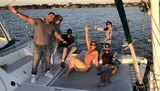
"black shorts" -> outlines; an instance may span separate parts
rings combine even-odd
[[[66,48],[70,45],[66,44],[59,44],[59,47],[66,47]]]

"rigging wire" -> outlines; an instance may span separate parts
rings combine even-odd
[[[154,23],[156,27],[160,34],[160,28],[158,28],[158,25],[155,20],[153,16],[152,17],[152,13],[150,13],[151,18],[152,18]],[[146,3],[145,5],[147,5],[144,7],[147,7],[149,12],[150,11],[151,11],[148,5],[145,1],[142,0],[141,3],[142,1]],[[155,37],[160,47],[160,42],[156,36]],[[154,35],[156,35],[154,31],[150,30],[152,31]],[[140,9],[140,11],[141,11],[141,10]]]
[[[142,25],[141,23],[142,26],[142,30],[144,35],[145,24],[147,23],[145,23],[146,21],[146,16],[144,12],[143,20],[142,21]],[[143,56],[146,55],[146,50],[147,49],[143,48],[144,49],[143,54]]]
[[[7,5],[9,6],[15,2],[17,0],[14,0]]]

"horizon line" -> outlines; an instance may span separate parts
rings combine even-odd
[[[69,4],[70,2],[61,4],[56,3],[48,4],[49,3],[37,4],[16,4],[11,6],[18,6],[21,5],[19,6],[24,5],[41,5],[45,4],[52,5],[54,4],[63,5]],[[71,2],[73,4],[113,4],[115,2],[107,3],[73,3]],[[123,2],[126,3],[139,3],[136,1],[134,2]],[[7,5],[0,5],[0,7],[3,6],[9,6]]]

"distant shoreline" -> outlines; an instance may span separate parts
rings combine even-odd
[[[88,4],[72,4],[70,1],[69,3],[65,5],[59,4],[54,4],[50,5],[46,4],[38,5],[40,4],[26,5],[19,5],[13,6],[17,9],[23,9],[21,10],[31,9],[45,9],[60,8],[68,8],[66,9],[71,8],[71,9],[74,8],[104,8],[115,7],[115,4],[113,3],[99,4],[92,3]],[[138,2],[129,2],[127,3],[123,3],[123,6],[126,7],[137,7],[138,6]],[[8,6],[0,6],[0,10],[7,10],[8,8]]]

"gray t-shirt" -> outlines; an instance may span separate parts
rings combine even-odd
[[[34,20],[36,27],[34,37],[34,43],[38,45],[44,46],[49,45],[50,42],[51,44],[51,40],[52,36],[56,30],[56,25],[52,23],[50,24],[46,24],[44,20],[43,22],[43,20],[39,18],[35,18]]]
[[[62,34],[60,29],[60,25],[53,24],[56,25],[56,30],[55,31],[59,33],[61,36]],[[54,35],[52,38],[52,42],[56,42],[57,40],[57,39]]]

